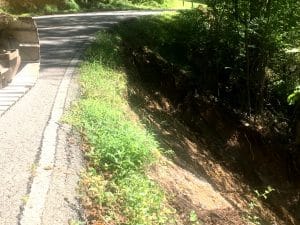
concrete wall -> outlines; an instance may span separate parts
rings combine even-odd
[[[32,18],[28,17],[23,17],[16,19],[14,19],[11,17],[3,15],[0,15],[0,41],[2,45],[0,48],[4,49],[15,48],[19,49],[20,54],[22,62],[31,61],[39,61],[40,57],[40,49],[38,33],[37,28],[35,22]]]

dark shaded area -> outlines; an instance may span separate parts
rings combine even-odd
[[[194,77],[192,73],[188,72],[169,62],[156,52],[146,47],[136,47],[139,45],[132,45],[124,35],[124,47],[127,60],[129,98],[133,109],[137,112],[141,119],[146,121],[150,128],[157,134],[162,145],[175,151],[177,157],[176,162],[194,172],[206,176],[224,196],[236,205],[242,205],[246,208],[253,199],[253,190],[264,192],[267,186],[271,186],[276,190],[266,199],[261,199],[266,210],[259,209],[257,213],[267,220],[261,220],[261,224],[274,224],[269,221],[273,220],[280,224],[300,224],[300,169],[300,158],[297,152],[290,150],[290,146],[283,136],[275,132],[267,132],[249,124],[240,116],[218,101],[214,96],[199,89],[201,82]],[[270,130],[276,129],[275,124],[270,126]]]
[[[256,43],[252,45],[248,44],[248,48],[245,47],[244,31],[230,18],[225,17],[225,21],[214,19],[214,12],[207,10],[197,10],[183,12],[171,18],[163,17],[154,17],[124,24],[120,28],[123,37],[132,48],[136,49],[145,46],[161,55],[165,59],[176,64],[192,75],[194,85],[192,88],[211,96],[217,101],[241,117],[252,122],[254,126],[262,125],[266,128],[265,132],[280,134],[287,144],[296,144],[296,124],[299,108],[288,104],[287,98],[294,90],[299,78],[299,56],[285,52],[282,45],[292,45],[287,39],[286,42],[273,40],[275,35],[275,31],[268,36],[266,42],[260,43],[256,36],[248,39]],[[261,32],[258,28],[252,29],[254,33]],[[266,58],[267,62],[260,62],[261,57]],[[259,55],[271,51],[270,55]],[[264,39],[264,32],[260,38]],[[133,32],[125,32],[129,30]]]

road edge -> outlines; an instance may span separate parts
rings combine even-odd
[[[42,221],[41,221],[48,191],[51,183],[51,178],[53,170],[57,145],[57,140],[59,125],[59,121],[62,116],[64,112],[65,104],[70,84],[78,64],[81,62],[80,58],[83,52],[85,45],[83,47],[79,48],[74,56],[65,72],[56,94],[54,102],[49,119],[46,126],[44,130],[40,151],[40,155],[37,166],[35,175],[33,178],[28,197],[21,213],[19,224],[22,225],[40,225]]]

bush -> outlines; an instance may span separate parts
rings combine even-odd
[[[75,12],[80,10],[80,8],[78,4],[77,4],[75,0],[65,0],[65,6],[64,8],[71,11]]]
[[[58,9],[56,5],[49,5],[47,3],[44,7],[43,11],[47,14],[52,14],[58,11]]]
[[[223,5],[221,1],[214,1],[218,4],[202,10],[183,11],[171,17],[164,16],[140,19],[134,22],[125,23],[120,31],[124,39],[135,48],[146,46],[160,53],[163,57],[176,63],[193,72],[198,83],[198,89],[209,93],[234,108],[249,114],[260,114],[266,105],[274,104],[274,107],[286,112],[287,105],[286,98],[299,82],[299,57],[295,57],[295,54],[287,54],[286,49],[299,44],[300,32],[295,27],[300,28],[300,24],[296,22],[297,10],[288,17],[282,18],[285,12],[275,11],[277,4],[272,9],[272,16],[265,12],[259,12],[255,18],[249,18],[246,23],[241,17],[243,15],[247,17],[249,13],[247,8],[238,8],[240,16],[236,16],[231,4]]]

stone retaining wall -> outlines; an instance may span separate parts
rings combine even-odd
[[[17,72],[20,65],[22,63],[36,62],[39,63],[40,57],[40,49],[38,33],[36,24],[34,20],[30,17],[23,17],[17,18],[4,14],[0,14],[0,81],[0,87],[4,87],[10,82]]]

